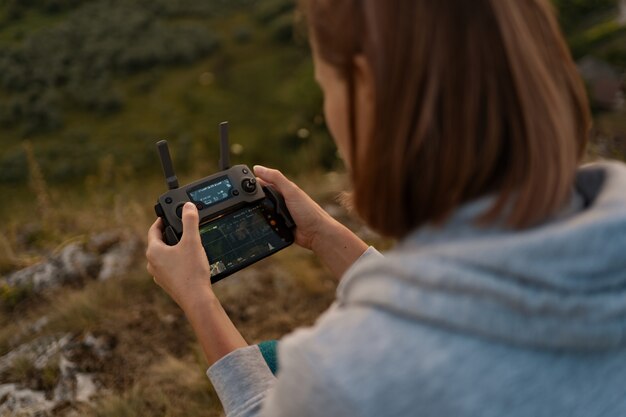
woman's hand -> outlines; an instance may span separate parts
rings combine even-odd
[[[343,274],[367,249],[368,245],[326,212],[302,190],[295,184],[285,177],[280,171],[259,166],[254,166],[254,172],[263,184],[271,185],[279,191],[283,196],[289,211],[296,224],[295,237],[296,243],[305,248],[312,250],[333,273],[338,280]]]
[[[194,204],[186,203],[183,209],[183,236],[176,246],[167,246],[162,239],[163,226],[160,218],[152,225],[148,233],[148,244],[146,255],[148,261],[147,270],[154,278],[155,282],[165,290],[178,304],[184,311],[196,334],[209,365],[211,365],[229,353],[239,348],[247,346],[246,342],[238,331],[213,293],[210,278],[210,266],[205,252],[201,243],[199,231],[199,215]]]
[[[147,270],[154,278],[155,282],[169,294],[183,310],[193,305],[200,296],[205,297],[207,292],[211,292],[210,267],[206,254],[201,243],[199,232],[199,216],[196,207],[191,203],[186,203],[183,209],[182,219],[183,225],[183,234],[179,243],[174,246],[169,246],[162,241],[162,222],[160,218],[150,227],[148,234],[148,246],[146,252],[146,257],[148,261]]]
[[[313,245],[325,229],[335,226],[336,221],[327,213],[301,189],[295,184],[285,177],[280,171],[256,165],[254,168],[255,173],[263,185],[270,185],[280,192],[284,198],[290,213],[297,226],[295,233],[295,239],[297,244],[307,249],[313,249]]]

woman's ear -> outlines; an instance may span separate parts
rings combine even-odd
[[[376,95],[374,72],[372,67],[364,54],[356,54],[353,59],[355,95],[356,129],[357,141],[362,145],[368,143],[374,133],[374,127]],[[357,149],[365,150],[366,146],[357,146]]]

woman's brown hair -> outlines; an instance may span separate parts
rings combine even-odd
[[[443,222],[455,208],[465,202],[489,194],[497,195],[493,206],[479,220],[484,223],[502,218],[508,226],[515,228],[529,227],[547,218],[562,206],[570,193],[576,168],[584,152],[590,123],[586,93],[548,0],[308,0],[305,7],[316,49],[321,59],[332,65],[347,82],[350,99],[349,117],[351,129],[350,162],[356,210],[370,226],[387,236],[402,237],[422,224]],[[373,71],[375,98],[375,116],[372,138],[357,138],[355,125],[354,58],[361,53]]]

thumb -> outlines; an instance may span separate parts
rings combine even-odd
[[[185,241],[190,242],[200,242],[199,227],[199,215],[197,209],[193,203],[188,202],[184,204],[182,216],[183,232],[181,242]]]
[[[275,187],[281,194],[285,195],[290,193],[296,186],[288,179],[279,170],[267,168],[259,165],[255,165],[253,169],[256,176],[257,176],[262,180],[275,186]]]

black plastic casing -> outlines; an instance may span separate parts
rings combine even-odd
[[[295,224],[287,208],[283,198],[276,190],[270,187],[262,187],[256,183],[256,179],[251,170],[245,165],[236,165],[226,170],[193,182],[182,187],[170,190],[159,197],[155,209],[156,215],[162,219],[164,240],[168,245],[176,245],[181,239],[183,232],[183,228],[181,216],[183,204],[192,201],[198,209],[200,220],[200,226],[228,215],[246,206],[259,206],[264,214],[264,218],[274,220],[272,228],[286,243],[285,247],[291,245],[294,241],[293,231]],[[226,176],[232,185],[230,198],[207,207],[201,203],[193,201],[189,193]],[[237,268],[228,270],[211,277],[211,282],[216,282],[264,258],[255,258],[249,262],[240,264]],[[244,189],[244,181],[250,188],[250,182],[254,183],[254,191]],[[268,253],[266,257],[274,253]],[[210,260],[211,256],[207,254]]]

